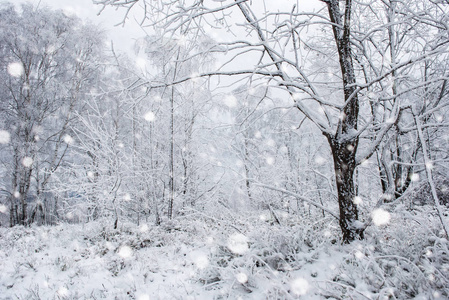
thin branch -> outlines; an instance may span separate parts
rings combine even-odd
[[[414,118],[416,123],[418,136],[420,140],[423,153],[423,157],[425,165],[425,169],[428,181],[431,189],[431,193],[435,204],[435,207],[437,211],[443,228],[445,232],[447,239],[449,236],[449,228],[444,219],[444,218],[439,198],[436,191],[435,184],[432,177],[432,166],[433,168],[432,162],[429,157],[427,150],[427,145],[423,135],[421,124],[418,116],[414,115]]]
[[[312,205],[325,211],[338,220],[339,220],[339,216],[334,212],[318,203],[317,203],[312,200],[287,190],[268,185],[256,182],[254,180],[250,179],[249,180],[253,182],[253,185],[272,190],[280,192],[291,196],[308,203]]]

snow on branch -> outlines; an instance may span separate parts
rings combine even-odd
[[[312,200],[292,192],[287,190],[268,185],[256,182],[253,181],[253,185],[279,192],[286,194],[308,203],[328,213],[332,216],[337,219],[339,219],[339,216],[331,210],[316,202]]]

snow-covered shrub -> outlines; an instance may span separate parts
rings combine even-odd
[[[368,228],[366,232],[366,239],[344,247],[348,253],[339,267],[339,273],[333,280],[322,287],[328,294],[341,298],[412,299],[443,299],[449,297],[448,279],[449,275],[448,240],[442,236],[439,221],[435,218],[432,206],[422,206],[421,211],[413,210],[407,211],[404,206],[398,206],[395,211],[402,214],[393,213],[389,224],[381,227],[373,226]]]
[[[4,298],[33,299],[84,299],[88,298],[105,299],[185,299],[189,298],[208,299],[366,299],[407,299],[415,297],[423,299],[444,299],[448,297],[449,259],[449,244],[442,234],[432,206],[420,206],[413,211],[402,205],[391,211],[390,223],[380,226],[370,226],[366,232],[366,239],[345,246],[334,239],[340,230],[335,220],[309,215],[298,216],[279,212],[281,224],[269,222],[259,214],[241,212],[230,216],[218,209],[215,215],[197,211],[186,211],[184,215],[162,225],[121,223],[116,230],[106,221],[48,227],[30,227],[0,228],[0,291]]]
[[[434,203],[431,192],[430,186],[428,182],[424,181],[425,182],[420,183],[416,189],[411,197],[414,204],[424,205],[425,204],[430,204]],[[436,192],[440,202],[440,204],[444,205],[449,206],[449,179],[444,176],[439,176],[434,179],[435,183]]]

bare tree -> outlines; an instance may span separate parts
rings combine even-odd
[[[62,12],[53,12],[46,9],[37,9],[29,5],[23,5],[19,14],[11,4],[1,9],[0,62],[2,66],[2,77],[1,92],[3,99],[1,109],[4,128],[10,132],[11,140],[5,149],[4,162],[8,171],[4,180],[10,182],[2,182],[3,189],[10,191],[10,225],[31,223],[38,212],[44,213],[47,202],[47,187],[53,174],[63,162],[72,141],[69,126],[73,120],[75,111],[89,81],[90,75],[95,69],[94,57],[98,57],[101,46],[97,44],[100,34],[98,30],[87,25],[83,26],[79,19],[65,16]],[[32,200],[34,206],[30,219],[28,205]]]
[[[124,2],[115,0],[94,0],[96,4],[126,7],[127,12],[137,3],[144,3],[148,26],[152,25],[169,37],[182,36],[187,29],[201,33],[207,28],[208,32],[216,32],[216,36],[222,40],[218,46],[209,50],[223,53],[223,64],[216,70],[204,73],[199,76],[235,76],[241,81],[246,79],[249,85],[265,84],[273,88],[279,97],[290,97],[293,106],[320,130],[327,140],[332,154],[334,174],[338,197],[339,221],[344,243],[363,237],[364,226],[359,220],[359,210],[353,199],[356,195],[354,174],[358,165],[371,158],[389,133],[397,126],[402,113],[410,103],[400,100],[415,88],[408,86],[402,90],[392,86],[402,76],[413,73],[422,62],[443,55],[447,50],[447,39],[443,38],[441,32],[447,32],[446,19],[441,17],[447,13],[447,5],[435,2],[412,5],[398,5],[394,9],[393,1],[386,3],[387,14],[379,13],[370,7],[380,5],[385,1],[363,2],[324,0],[317,2],[318,12],[306,12],[299,6],[285,2],[267,3],[262,6],[245,0],[212,2],[202,1],[153,1],[137,0]],[[406,35],[415,27],[427,30],[426,47],[420,47],[421,40],[408,39],[409,44],[402,44],[393,31]],[[309,60],[309,55],[314,55],[326,65],[324,69],[317,69]],[[381,119],[380,112],[371,110],[370,105],[384,107]],[[174,79],[172,85],[191,79],[187,77]],[[389,63],[385,63],[388,45],[391,49]],[[355,22],[353,16],[361,10],[364,14]],[[432,79],[434,83],[442,84],[444,76]],[[370,101],[369,92],[374,92],[376,100]],[[380,20],[373,26],[369,25],[372,19]],[[397,14],[401,15],[401,19],[390,19]],[[412,22],[414,27],[409,28],[406,22]]]
[[[149,97],[159,98],[158,108],[149,112],[155,115],[150,122],[156,126],[161,135],[165,135],[166,141],[160,140],[161,146],[165,148],[168,156],[162,164],[166,166],[168,172],[167,189],[167,215],[169,219],[173,218],[175,211],[175,206],[179,207],[187,203],[194,204],[201,193],[198,188],[201,175],[195,170],[199,169],[197,158],[198,153],[194,149],[199,138],[196,132],[199,126],[198,115],[204,113],[207,109],[210,96],[204,79],[198,79],[176,85],[170,83],[178,79],[197,74],[211,61],[210,55],[198,55],[194,58],[190,57],[191,53],[205,48],[210,42],[210,38],[194,36],[192,41],[187,34],[179,39],[168,39],[156,35],[147,37],[138,42],[139,52],[147,58],[149,64],[156,70],[142,74],[139,84],[150,82],[158,87],[150,87]],[[162,128],[168,128],[167,132]]]

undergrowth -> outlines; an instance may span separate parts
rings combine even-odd
[[[228,215],[224,213],[213,215],[191,210],[171,221],[165,220],[162,225],[121,223],[115,231],[107,220],[84,224],[32,227],[0,228],[0,299],[298,299],[449,299],[449,244],[442,234],[431,207],[424,206],[414,210],[398,207],[400,214],[393,211],[390,223],[381,227],[371,226],[366,230],[366,239],[347,245],[341,245],[337,224],[333,219],[303,215],[280,213],[280,225],[263,212]]]

